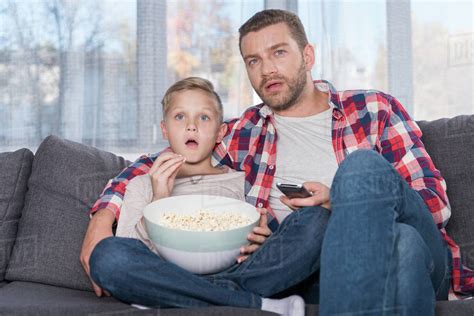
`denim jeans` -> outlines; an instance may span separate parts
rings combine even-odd
[[[269,297],[300,282],[318,270],[320,266],[320,256],[322,241],[330,214],[328,210],[320,206],[303,208],[290,214],[258,250],[242,263],[234,265],[222,272],[210,275],[195,275],[169,262],[165,261],[151,251],[139,240],[127,238],[109,237],[98,243],[90,257],[91,278],[101,287],[122,301],[153,307],[196,307],[214,305],[225,305],[250,308],[261,308],[261,297]]]
[[[410,188],[407,183],[382,156],[373,151],[361,150],[348,155],[339,167],[334,179],[330,194],[332,211],[322,246],[320,276],[320,315],[434,315],[435,300],[446,299],[450,284],[451,254],[434,222],[431,214],[419,193]]]

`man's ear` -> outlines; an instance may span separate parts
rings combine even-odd
[[[222,123],[220,127],[219,128],[218,135],[216,141],[216,143],[220,143],[225,136],[227,132],[228,127],[226,123]]]
[[[164,120],[163,119],[160,123],[160,127],[162,132],[162,136],[164,140],[168,140],[168,132],[166,128]]]
[[[303,52],[303,56],[307,71],[311,71],[312,67],[314,66],[315,60],[315,52],[314,48],[311,44],[307,44],[304,49]]]

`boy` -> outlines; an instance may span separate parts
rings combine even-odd
[[[196,77],[190,77],[174,83],[166,92],[162,102],[163,110],[163,119],[161,126],[163,137],[169,141],[170,148],[159,154],[148,173],[134,178],[128,184],[124,199],[116,233],[116,237],[128,237],[140,240],[153,252],[159,254],[147,235],[143,220],[143,211],[146,205],[153,201],[173,195],[196,194],[205,194],[225,196],[245,201],[244,189],[245,173],[235,171],[226,166],[220,167],[214,167],[211,163],[211,157],[216,143],[220,143],[227,130],[227,126],[223,122],[223,106],[210,81]],[[304,300],[296,294],[284,299],[270,299],[262,298],[262,310],[277,312],[286,315],[304,315]],[[120,299],[133,303],[148,305],[144,301],[120,297]],[[267,223],[265,209],[259,209],[261,215],[261,223]],[[131,256],[135,255],[132,251],[124,255]],[[185,270],[177,272],[184,274]],[[167,306],[167,301],[161,303]],[[111,295],[115,294],[111,289]]]
[[[214,146],[221,141],[228,127],[223,122],[223,110],[219,96],[214,92],[212,84],[203,78],[190,77],[174,83],[166,92],[162,102],[163,110],[163,119],[161,126],[163,137],[169,141],[170,148],[159,155],[148,174],[136,177],[130,181],[127,191],[124,197],[124,203],[115,236],[137,238],[146,244],[152,251],[157,252],[147,235],[143,220],[143,211],[146,205],[153,201],[173,195],[198,194],[206,194],[224,196],[241,200],[245,200],[244,191],[245,172],[237,172],[227,167],[214,167],[211,163],[211,157]]]

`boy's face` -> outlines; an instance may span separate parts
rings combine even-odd
[[[171,95],[171,103],[164,119],[161,123],[163,138],[168,140],[173,151],[184,156],[187,164],[196,164],[210,158],[216,143],[221,142],[226,132],[227,126],[220,122],[217,100],[205,92],[200,90],[187,90],[175,92]]]
[[[289,108],[297,101],[303,90],[308,80],[308,73],[312,68],[314,61],[314,52],[311,46],[307,45],[302,52],[297,43],[292,37],[288,26],[284,23],[273,24],[258,31],[248,33],[242,38],[241,45],[241,51],[249,78],[254,89],[262,100],[275,111],[281,111]]]

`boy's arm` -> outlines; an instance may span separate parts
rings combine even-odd
[[[133,238],[141,240],[140,236],[135,229],[136,224],[140,221],[143,216],[143,212],[146,206],[152,201],[153,193],[152,193],[150,177],[145,175],[146,176],[140,176],[133,179],[128,184],[121,209],[120,216],[116,232],[116,236],[123,237]]]
[[[421,140],[422,133],[419,127],[410,117],[404,108],[394,97],[388,96],[391,109],[389,116],[384,122],[381,144],[382,154],[395,168],[411,187],[418,192],[431,212],[433,218],[438,228],[444,227],[447,223],[451,214],[450,207],[446,191],[446,182],[434,165]]]

